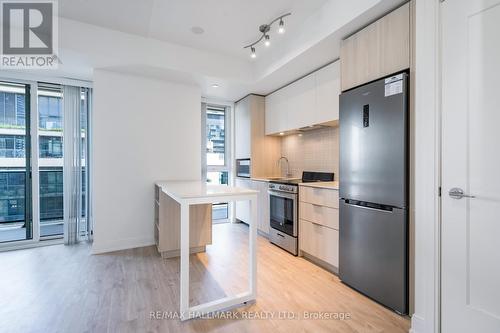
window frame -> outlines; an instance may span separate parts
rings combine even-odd
[[[227,172],[228,176],[228,186],[233,185],[233,154],[234,156],[233,147],[233,121],[234,103],[204,99],[202,102],[202,119],[201,123],[202,133],[202,180],[206,182],[207,178],[208,172]],[[224,124],[225,149],[224,160],[224,165],[208,165],[206,153],[207,139],[206,130],[207,112],[210,107],[219,108],[224,108],[225,113]],[[213,223],[223,223],[232,221],[234,206],[232,202],[228,204],[227,219],[221,219],[213,220]]]

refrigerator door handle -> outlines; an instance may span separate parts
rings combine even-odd
[[[345,203],[347,205],[352,207],[375,211],[380,212],[388,213],[392,214],[393,212],[393,211],[392,207],[389,207],[389,209],[381,209],[359,205],[353,204],[348,202],[350,201],[346,200]]]

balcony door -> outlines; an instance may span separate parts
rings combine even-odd
[[[61,239],[70,234],[68,221],[75,221],[71,239],[81,240],[92,238],[92,226],[90,217],[91,201],[89,194],[89,129],[89,119],[91,104],[91,88],[36,82],[10,82],[0,80],[0,250],[28,247],[37,242]],[[65,207],[65,202],[70,204]],[[65,242],[70,242],[68,237]]]
[[[31,108],[30,85],[0,81],[0,243],[4,243],[29,240],[33,238],[33,223],[31,211],[31,165],[30,112]]]
[[[38,126],[38,156],[39,182],[39,210],[40,238],[62,238],[64,233],[64,192],[63,167],[64,163],[63,156],[63,126],[62,93],[60,85],[40,84],[39,82],[37,92]]]

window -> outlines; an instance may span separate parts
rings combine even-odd
[[[47,136],[45,137],[40,137],[39,142],[40,158],[62,158],[63,154],[62,137],[53,137]]]
[[[230,152],[229,145],[227,140],[228,136],[229,112],[229,108],[224,106],[207,105],[205,109],[204,120],[205,124],[206,146],[206,180],[208,184],[229,185],[230,163]],[[228,209],[229,205],[226,203],[213,204],[212,215],[214,221],[227,221],[229,217]]]
[[[206,124],[207,148],[207,166],[222,166],[226,165],[225,157],[226,157],[225,123],[225,114],[226,116],[225,108],[207,107]]]

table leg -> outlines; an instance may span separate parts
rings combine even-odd
[[[249,226],[250,229],[249,236],[249,290],[251,297],[254,298],[256,297],[257,280],[257,269],[256,252],[257,230],[258,217],[257,206],[257,197],[255,196],[250,200],[251,216],[251,220]]]
[[[189,221],[189,204],[181,204],[180,215],[180,314],[182,319],[188,319],[189,315],[189,238],[190,240],[189,231],[190,224]]]

